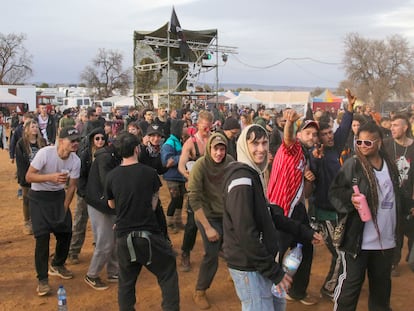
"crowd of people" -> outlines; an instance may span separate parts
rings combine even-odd
[[[413,120],[408,113],[397,113],[381,118],[366,106],[356,107],[356,97],[347,89],[348,106],[336,111],[309,111],[303,117],[290,107],[280,112],[260,106],[255,110],[250,108],[196,109],[186,106],[181,109],[130,109],[125,117],[116,109],[111,119],[105,118],[99,105],[80,111],[66,110],[59,114],[50,114],[43,104],[36,113],[27,113],[14,120],[9,141],[4,126],[0,127],[0,147],[9,151],[11,161],[16,163],[18,194],[22,199],[23,232],[35,238],[35,268],[38,280],[37,293],[41,297],[50,293],[49,275],[69,279],[74,276],[65,264],[79,264],[89,219],[95,248],[83,281],[95,290],[106,290],[111,282],[118,283],[118,304],[120,310],[134,310],[136,280],[143,266],[156,276],[161,289],[163,310],[180,310],[179,273],[199,269],[192,300],[199,309],[209,309],[211,305],[207,294],[218,268],[220,256],[224,258],[243,310],[286,310],[286,300],[297,301],[305,305],[314,305],[322,298],[331,300],[336,311],[356,310],[366,271],[369,279],[368,310],[390,310],[391,280],[399,274],[404,235],[408,238],[408,254],[405,259],[414,272],[414,155]],[[312,244],[325,242],[331,256],[330,268],[320,290],[320,297],[314,297],[308,291],[314,253]],[[284,255],[299,242],[303,245],[303,259],[295,275],[286,274],[281,264]],[[194,267],[190,257],[199,230],[205,253],[199,267]],[[355,186],[367,200],[372,219],[365,222],[358,216],[361,205]],[[163,180],[171,196],[167,207],[163,207],[158,193]],[[182,231],[181,251],[174,250],[169,236]],[[53,258],[49,264],[49,240],[52,232],[57,240]],[[280,298],[271,293],[272,284],[285,295]],[[73,219],[69,206],[76,195]]]

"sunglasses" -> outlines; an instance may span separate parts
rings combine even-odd
[[[358,139],[357,141],[356,139],[356,144],[357,146],[361,146],[364,145],[366,147],[372,147],[373,145],[377,140],[372,140],[374,141],[368,140],[362,140]]]
[[[100,140],[104,141],[106,139],[104,137],[98,136],[93,139],[96,141],[100,141]]]

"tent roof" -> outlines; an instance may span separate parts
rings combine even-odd
[[[134,98],[133,96],[123,96],[123,97],[119,99],[120,100],[114,102],[114,107],[116,107],[129,106],[127,107],[133,106],[135,105]]]
[[[222,104],[226,102],[227,100],[232,99],[228,97],[223,95],[219,95],[221,96],[218,96],[218,100],[217,101],[217,97],[215,96],[212,97],[207,100],[207,103],[218,103]]]
[[[187,41],[198,42],[206,44],[209,44],[213,38],[217,36],[217,29],[201,30],[191,30],[183,29],[184,36]],[[168,22],[158,29],[153,31],[134,31],[134,42],[144,40],[146,36],[164,39],[168,39],[168,30],[169,24]],[[165,46],[159,46],[160,51],[159,56],[162,60],[163,59],[167,58],[168,52],[168,48]],[[170,57],[175,58],[181,55],[179,48],[174,48],[170,47]],[[178,39],[177,34],[169,33],[171,39]],[[190,61],[195,61],[196,57],[192,52],[190,56]],[[155,46],[151,46],[152,49],[155,49]]]
[[[237,95],[232,92],[233,91],[228,90],[223,94],[222,95],[230,99],[233,98],[235,98]]]
[[[258,104],[262,103],[262,101],[247,94],[240,94],[240,95],[231,99],[225,101],[225,103],[230,104],[246,105],[251,104]]]
[[[27,100],[23,98],[18,97],[7,92],[0,92],[0,103],[27,103]]]
[[[298,91],[243,91],[239,94],[245,94],[256,98],[264,104],[269,106],[276,105],[282,105],[280,104],[289,105],[300,105],[307,104],[310,100],[310,92]]]
[[[313,102],[325,102],[329,103],[336,102],[342,102],[342,98],[336,96],[328,89],[326,89],[323,93],[318,96],[313,98]]]

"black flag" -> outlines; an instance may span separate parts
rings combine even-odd
[[[181,61],[189,61],[189,57],[190,49],[187,43],[182,29],[175,11],[174,6],[173,8],[171,18],[169,26],[169,32],[176,35],[179,42],[180,53],[181,57]]]

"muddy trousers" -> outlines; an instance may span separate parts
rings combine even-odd
[[[365,279],[366,271],[368,278],[369,285],[368,308],[369,311],[391,311],[390,305],[391,285],[391,265],[394,249],[387,250],[362,250],[355,259],[352,255],[341,251],[340,254],[342,258],[343,271],[339,277],[338,281],[338,285],[335,291],[334,299],[335,299],[334,311],[356,311],[361,289]]]

